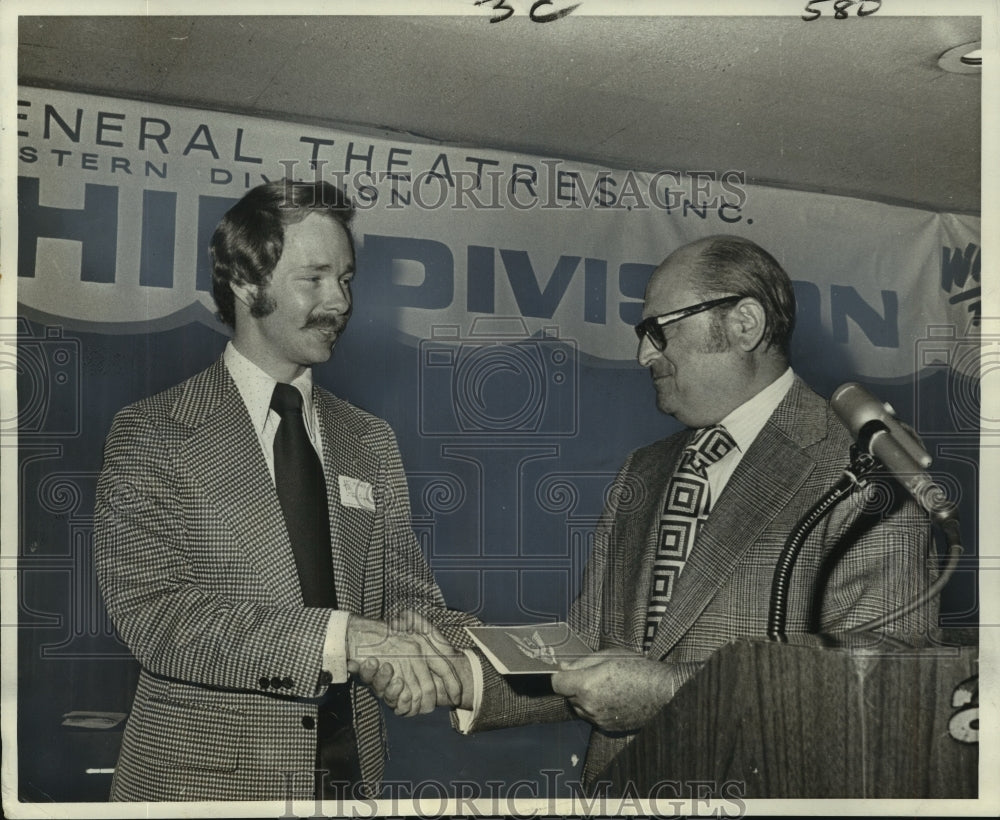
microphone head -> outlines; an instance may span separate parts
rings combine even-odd
[[[933,462],[915,433],[909,428],[900,423],[890,405],[879,400],[860,384],[855,382],[850,382],[842,385],[835,390],[830,400],[831,406],[854,440],[858,441],[865,426],[874,423],[873,427],[878,426],[886,430],[914,463],[914,469],[927,469]],[[867,435],[871,435],[871,427]]]
[[[957,508],[948,500],[944,491],[925,471],[931,464],[931,459],[914,431],[898,421],[891,407],[877,399],[860,384],[852,382],[838,387],[831,397],[830,403],[838,417],[860,447],[879,460],[901,485],[906,488],[920,506],[939,521],[957,516]]]
[[[885,406],[861,385],[855,382],[850,382],[842,385],[835,390],[830,400],[831,405],[839,418],[851,435],[856,440],[862,427],[873,420],[886,424],[887,418],[893,418]]]

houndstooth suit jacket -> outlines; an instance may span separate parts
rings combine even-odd
[[[111,619],[142,667],[111,790],[114,800],[275,800],[312,798],[316,743],[316,701],[327,685],[320,663],[330,610],[304,607],[279,501],[240,393],[221,359],[206,370],[175,387],[122,410],[115,419],[106,443],[95,513],[95,558],[99,581]],[[438,623],[449,639],[461,644],[463,615],[448,612],[412,532],[405,477],[394,436],[387,424],[316,387],[314,393],[321,430],[339,608],[379,620],[404,607],[419,610]],[[368,688],[354,685],[351,694],[364,783],[374,790],[384,770],[385,739],[380,707]],[[340,503],[339,475],[370,483],[374,491],[375,511]]]
[[[678,580],[648,656],[669,664],[676,689],[695,674],[716,649],[741,636],[765,636],[773,571],[787,537],[804,513],[828,491],[847,467],[852,440],[825,401],[797,379],[742,459],[698,535],[694,550]],[[822,520],[807,539],[794,568],[786,632],[835,632],[853,628],[912,599],[929,584],[928,552],[931,541],[927,517],[887,478],[874,482],[869,493],[854,493]],[[570,623],[594,650],[620,646],[641,653],[662,497],[691,431],[685,431],[634,452],[626,461],[611,490],[584,577],[582,591],[571,610]],[[533,697],[516,694],[488,664],[484,664],[484,702],[469,731],[574,717],[562,696]],[[587,789],[635,733],[612,734],[593,729],[582,780]],[[933,603],[888,628],[902,632],[924,631],[937,615]]]

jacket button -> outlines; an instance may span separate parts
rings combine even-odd
[[[258,682],[261,688],[265,689],[269,688],[270,684],[270,679],[266,677],[261,677]]]
[[[303,716],[301,722],[304,729],[311,730],[315,728],[315,721],[313,717],[306,715],[308,716]]]
[[[294,682],[292,678],[286,676],[282,681],[282,688],[290,689],[294,686]]]
[[[282,688],[282,678],[276,676],[271,679],[271,686],[277,689]]]
[[[333,681],[333,676],[328,670],[324,670],[320,673],[320,677],[319,681],[321,686],[327,686],[331,685]]]

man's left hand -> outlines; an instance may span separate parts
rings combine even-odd
[[[671,664],[650,660],[640,654],[621,649],[606,649],[567,665],[566,669],[553,675],[552,686],[554,691],[567,697],[574,710],[579,716],[606,731],[629,731],[638,728],[654,716],[674,696],[675,676],[671,674]]]

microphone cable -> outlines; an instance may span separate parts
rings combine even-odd
[[[874,459],[866,454],[855,451],[851,466],[825,496],[818,501],[799,521],[794,530],[789,534],[775,567],[772,582],[767,629],[767,637],[773,641],[785,642],[785,625],[787,618],[788,595],[792,571],[804,541],[815,526],[827,513],[859,484],[860,478],[875,467]]]
[[[948,550],[948,560],[939,577],[919,596],[891,612],[848,630],[849,633],[869,631],[880,628],[886,625],[930,601],[943,590],[957,567],[958,562],[963,552],[958,514],[954,512],[937,522],[944,533]]]
[[[852,462],[836,484],[800,520],[787,539],[775,567],[772,584],[766,636],[772,641],[785,642],[785,626],[787,619],[788,595],[792,571],[804,541],[815,526],[829,511],[855,488],[861,486],[861,479],[879,465],[875,458],[856,447],[852,447]],[[890,612],[848,630],[849,633],[869,631],[885,626],[926,603],[938,595],[953,575],[963,551],[957,508],[949,503],[938,506],[931,518],[944,532],[948,549],[948,561],[938,578],[919,596]]]

